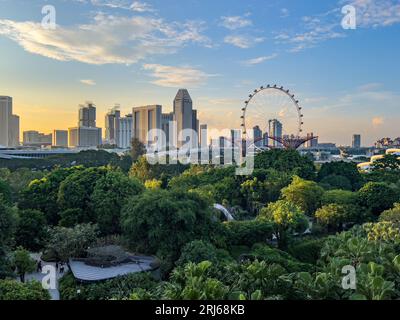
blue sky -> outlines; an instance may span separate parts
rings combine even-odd
[[[123,112],[128,113],[132,107],[147,104],[162,104],[166,112],[172,109],[172,101],[179,87],[188,87],[200,116],[200,122],[219,129],[240,126],[240,110],[248,94],[255,88],[269,83],[282,85],[297,95],[304,109],[305,129],[319,135],[322,142],[334,141],[345,145],[350,144],[352,133],[362,133],[365,146],[384,136],[399,137],[400,97],[400,41],[400,2],[393,0],[329,0],[324,1],[306,0],[287,1],[267,0],[230,1],[224,0],[149,0],[145,1],[119,0],[58,0],[50,1],[28,0],[0,0],[0,94],[14,96],[15,112],[21,116],[22,130],[35,129],[47,132],[73,126],[76,122],[78,104],[90,99],[98,106],[98,123],[103,127],[103,114],[115,103],[119,103]],[[354,31],[341,28],[342,7],[349,4],[356,8],[358,26]],[[55,7],[57,28],[53,30],[42,28],[42,6],[50,4]]]

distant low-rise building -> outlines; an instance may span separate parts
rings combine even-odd
[[[31,130],[29,131],[24,131],[23,134],[23,145],[26,146],[33,146],[37,147],[44,146],[51,146],[52,144],[52,134],[46,134],[38,132],[38,131]]]
[[[52,146],[55,147],[60,147],[64,148],[68,147],[68,130],[55,130],[54,129],[52,138],[53,138]]]

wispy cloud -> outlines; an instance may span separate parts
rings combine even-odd
[[[197,87],[201,85],[205,84],[208,78],[216,75],[211,75],[204,72],[198,69],[188,66],[179,67],[162,65],[158,64],[146,64],[142,67],[146,70],[151,72],[149,75],[157,80],[152,81],[153,84],[164,87],[174,87],[172,88],[181,87]]]
[[[224,38],[224,42],[243,49],[246,49],[254,46],[255,44],[263,42],[266,39],[262,37],[255,37],[243,35],[229,35]]]
[[[381,27],[390,26],[394,24],[400,23],[400,4],[398,0],[361,0],[343,1],[343,0],[339,3],[353,5],[356,9],[357,21],[357,25],[361,27]]]
[[[184,46],[190,43],[196,43],[209,46],[210,40],[201,33],[204,27],[202,22],[167,22],[162,19],[138,16],[128,17],[118,17],[98,13],[90,24],[79,25],[66,27],[58,26],[56,30],[45,29],[38,23],[29,21],[23,22],[18,22],[10,20],[0,20],[0,34],[16,42],[28,52],[63,61],[77,61],[90,64],[132,64],[150,56],[174,53]]]
[[[96,82],[94,80],[88,79],[83,79],[79,81],[82,82],[80,83],[87,85],[92,86],[96,85]]]
[[[249,19],[245,17],[239,16],[222,16],[220,25],[230,30],[234,30],[252,25],[252,21]]]
[[[263,63],[263,62],[274,59],[279,56],[276,53],[268,56],[263,56],[247,60],[243,61],[243,64],[247,66],[251,66]]]
[[[93,5],[94,6],[100,6],[112,8],[117,9],[122,9],[129,10],[142,13],[145,12],[154,12],[155,10],[152,6],[145,2],[140,1],[122,0],[75,0],[75,1],[83,3],[89,3]]]

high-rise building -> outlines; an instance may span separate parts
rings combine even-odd
[[[57,147],[64,148],[68,147],[68,130],[55,130],[54,129],[52,139],[53,137],[52,145],[53,147]]]
[[[162,105],[151,105],[149,106],[136,107],[132,109],[133,127],[133,137],[137,138],[141,142],[146,145],[150,145],[156,142],[155,141],[156,137],[152,136],[151,131],[153,129],[161,129],[161,125]]]
[[[81,127],[96,127],[96,108],[93,103],[89,102],[86,102],[86,105],[80,105],[79,114],[79,119],[78,126]]]
[[[191,98],[187,89],[180,89],[177,94],[174,100],[173,105],[174,119],[176,122],[176,127],[178,137],[177,142],[177,146],[180,147],[185,144],[190,140],[192,143],[192,147],[197,147],[198,141],[199,123],[197,119],[197,111],[193,110],[193,103]],[[194,131],[194,136],[188,136],[184,137],[185,133],[184,132],[185,129],[190,129]]]
[[[263,133],[259,126],[258,125],[253,128],[253,132],[255,144],[256,147],[262,147],[263,145]]]
[[[115,106],[106,114],[105,119],[105,139],[107,143],[114,145],[119,145],[119,137],[120,113],[119,106]]]
[[[38,146],[36,147],[45,146],[51,146],[52,144],[52,134],[46,134],[38,132],[38,131],[31,130],[29,131],[24,131],[23,134],[23,145],[26,146]]]
[[[208,147],[208,128],[207,124],[201,124],[200,127],[200,133],[199,135],[200,139],[199,143],[202,149]]]
[[[169,147],[170,141],[172,146],[174,143],[174,129],[173,127],[174,115],[171,111],[171,113],[162,113],[161,118],[161,128],[165,135],[166,140],[165,142],[167,147],[168,145]]]
[[[306,148],[314,148],[318,146],[318,137],[314,136],[314,134],[312,131],[311,133],[307,133],[307,139],[309,139],[306,143]]]
[[[359,134],[354,134],[352,140],[352,147],[355,148],[361,148],[361,135]]]
[[[130,147],[133,133],[133,121],[132,114],[129,114],[124,117],[120,118],[119,117],[118,138],[118,145],[117,143],[118,148],[126,149]]]
[[[93,103],[87,102],[85,106],[81,105],[79,109],[79,114],[78,127],[68,128],[68,145],[71,147],[96,147],[102,144],[102,129],[97,127],[96,126],[96,108]]]
[[[12,97],[4,96],[0,96],[0,146],[5,147],[14,147],[19,145],[19,117],[13,114],[13,104]]]
[[[269,135],[271,142],[270,142],[273,147],[281,147],[282,145],[281,143],[276,140],[278,140],[283,138],[283,128],[282,124],[279,120],[275,119],[271,119],[273,120],[269,120],[268,125],[269,123]],[[271,137],[274,137],[274,139],[271,139]]]

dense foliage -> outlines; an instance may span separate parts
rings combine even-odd
[[[128,252],[156,256],[162,266],[153,273],[141,273],[93,283],[78,283],[69,272],[60,282],[61,298],[66,300],[151,299],[245,299],[249,300],[278,299],[307,300],[316,299],[359,300],[400,299],[400,170],[394,158],[385,157],[368,173],[360,173],[353,162],[327,162],[316,168],[309,156],[302,156],[296,151],[274,150],[258,154],[255,159],[255,169],[249,176],[235,176],[235,167],[208,165],[150,165],[142,154],[143,147],[135,141],[132,153],[126,160],[105,151],[84,153],[59,161],[49,158],[32,165],[21,160],[0,170],[0,299],[49,299],[48,293],[36,282],[21,283],[37,266],[30,253],[40,252],[44,261],[67,261],[71,258],[86,258],[94,247],[117,243]],[[235,218],[231,222],[214,204],[220,204]],[[350,276],[354,270],[357,287],[347,287]]]

